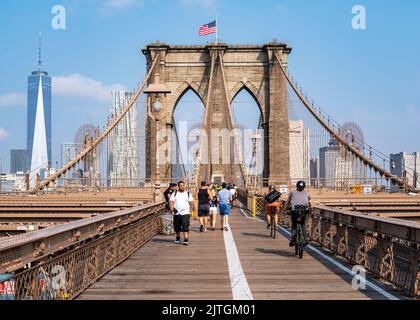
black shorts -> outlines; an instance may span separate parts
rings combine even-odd
[[[298,222],[298,213],[296,211],[292,210],[290,212],[292,223],[292,230],[296,230]],[[300,223],[302,226],[305,225],[307,214],[308,216],[308,211],[304,211],[306,212],[302,213],[302,218],[300,222]]]
[[[205,217],[209,216],[210,206],[209,204],[199,204],[198,209],[198,216],[201,217]]]
[[[190,220],[190,215],[188,214],[186,215],[174,215],[173,219],[174,227],[175,232],[189,232]]]

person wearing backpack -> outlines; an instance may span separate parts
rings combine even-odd
[[[170,198],[170,209],[174,216],[173,217],[174,229],[176,233],[176,238],[175,243],[181,243],[180,233],[183,232],[184,240],[184,245],[189,245],[189,238],[188,240],[191,212],[194,207],[194,203],[193,198],[190,192],[186,190],[184,181],[178,181],[178,189],[173,193]]]
[[[272,221],[271,220],[271,214],[272,210],[274,210],[273,214],[274,220],[276,227],[278,224],[278,215],[279,209],[281,205],[279,199],[281,195],[281,193],[277,191],[276,186],[274,185],[270,185],[268,191],[268,192],[265,197],[265,202],[267,222],[267,228],[268,230],[271,226]]]

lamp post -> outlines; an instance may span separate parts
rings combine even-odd
[[[146,90],[144,90],[144,93],[148,94],[148,114],[151,119],[155,121],[156,135],[156,147],[155,154],[156,166],[154,187],[155,189],[155,201],[158,201],[160,198],[160,183],[159,150],[158,134],[159,128],[159,120],[163,118],[166,115],[162,114],[162,106],[165,102],[166,95],[172,92],[164,85],[160,83],[160,74],[155,72],[155,79],[154,83],[150,84]]]

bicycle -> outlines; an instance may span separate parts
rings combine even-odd
[[[270,229],[270,238],[271,236],[274,240],[276,237],[276,231],[277,227],[275,219],[275,207],[270,207],[270,216],[271,220]]]
[[[304,247],[303,242],[304,244],[303,227],[302,221],[304,221],[304,215],[306,215],[307,208],[298,206],[299,207],[296,207],[295,211],[297,215],[296,221],[297,221],[296,237],[295,246],[295,254],[300,258],[298,259],[302,259],[303,255]]]

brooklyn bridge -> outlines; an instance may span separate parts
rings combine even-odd
[[[416,169],[405,167],[403,174],[395,174],[396,161],[370,145],[349,124],[340,124],[311,98],[292,75],[287,58],[293,51],[287,44],[275,41],[262,45],[232,45],[223,43],[189,46],[152,43],[141,49],[147,64],[147,73],[140,85],[120,111],[110,118],[105,128],[85,137],[83,148],[62,167],[42,178],[33,171],[27,176],[26,191],[0,195],[0,300],[120,299],[224,299],[228,300],[269,299],[418,299],[420,295],[420,200]],[[229,231],[199,232],[199,222],[193,215],[189,247],[175,245],[173,232],[168,232],[171,222],[163,195],[169,183],[184,180],[195,201],[201,181],[217,184],[227,182],[237,187],[237,201],[231,212]],[[285,201],[299,180],[305,181],[314,205],[305,225],[310,241],[301,260],[289,246],[291,218],[281,210],[277,237],[273,240],[265,226],[265,195],[270,184],[282,191],[281,202]],[[116,178],[113,184],[103,176],[101,153],[113,143],[120,143],[123,152],[130,153],[129,146],[115,139],[137,105],[143,105],[146,122],[144,139],[145,179]],[[193,143],[179,132],[174,116],[178,103],[187,92],[195,94],[204,106],[204,114]],[[258,106],[259,116],[257,129],[245,130],[237,122],[231,105],[240,92],[248,93]],[[335,175],[328,175],[320,163],[332,149],[339,155],[334,164]],[[83,176],[74,177],[80,168],[86,168]],[[190,168],[186,156],[185,147],[192,159]]]

